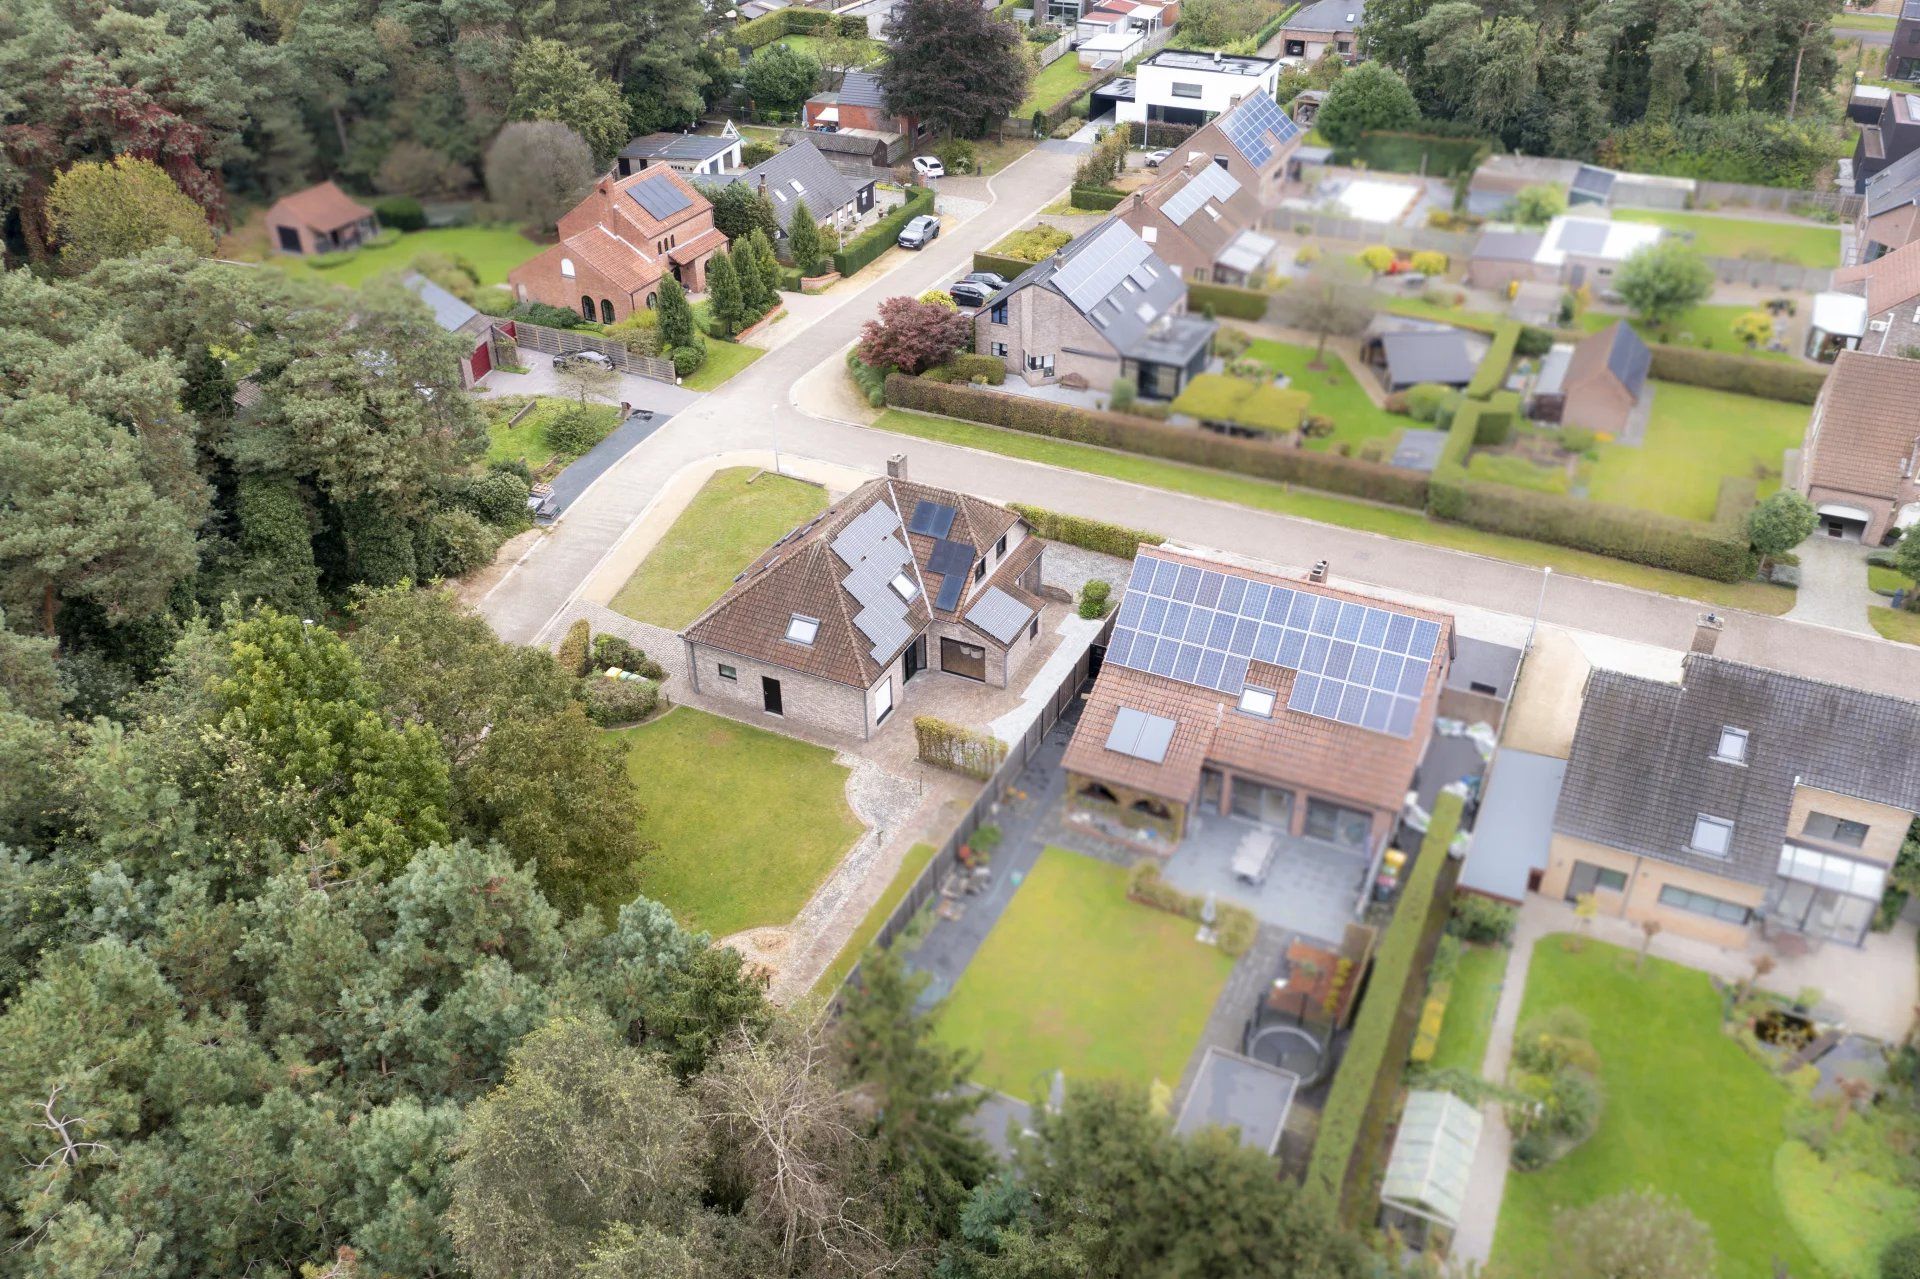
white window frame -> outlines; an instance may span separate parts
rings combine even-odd
[[[1702,855],[1723,859],[1730,857],[1731,840],[1734,830],[1734,821],[1705,813],[1698,813],[1688,845],[1689,850]],[[1720,845],[1717,849],[1702,841],[1703,832],[1716,831],[1720,833]]]
[[[1276,695],[1273,691],[1251,685],[1244,685],[1237,708],[1243,713],[1271,719],[1276,705]]]
[[[892,589],[904,602],[910,603],[919,595],[919,589],[916,583],[905,572],[894,574],[889,584]]]
[[[875,723],[879,724],[894,710],[894,700],[891,675],[886,675],[876,687],[875,705],[876,709]]]
[[[1721,728],[1715,752],[1714,758],[1721,762],[1742,765],[1746,764],[1750,735],[1747,730],[1734,726],[1728,725]]]
[[[804,615],[792,614],[784,638],[790,642],[810,647],[816,640],[821,620]]]

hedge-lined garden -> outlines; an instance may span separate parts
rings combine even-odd
[[[1194,312],[1207,312],[1218,318],[1228,318],[1252,321],[1263,319],[1268,309],[1269,295],[1264,291],[1228,285],[1192,282],[1188,286],[1188,306]]]
[[[1140,544],[1160,545],[1166,540],[1163,535],[1019,503],[1009,503],[1033,528],[1035,535],[1047,541],[1060,542],[1096,552],[1133,560]]]
[[[839,35],[865,39],[868,34],[865,20],[857,15],[839,15],[827,10],[788,8],[741,23],[728,34],[734,47],[755,51],[788,36],[801,35]]]
[[[912,218],[933,212],[935,197],[934,191],[922,188],[910,192],[904,203],[879,221],[876,225],[847,243],[831,255],[835,269],[843,277],[851,276],[868,265],[896,244],[900,232]]]

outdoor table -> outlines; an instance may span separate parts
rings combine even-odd
[[[1275,853],[1275,841],[1271,832],[1256,829],[1249,831],[1242,837],[1232,861],[1232,871],[1240,881],[1253,885],[1262,884],[1270,869]]]

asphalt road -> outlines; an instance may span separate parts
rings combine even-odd
[[[685,411],[614,464],[481,603],[481,611],[505,638],[528,643],[550,641],[549,626],[595,567],[676,472],[692,462],[733,450],[765,448],[880,473],[889,454],[906,451],[916,480],[1150,529],[1181,540],[1262,558],[1299,570],[1328,558],[1336,579],[1362,587],[1370,585],[1508,614],[1529,616],[1541,594],[1542,572],[1508,562],[1269,513],[815,417],[794,407],[794,382],[818,366],[835,365],[882,297],[919,292],[965,272],[972,252],[1020,225],[1061,193],[1078,158],[1050,148],[1032,151],[993,179],[994,204],[945,233],[928,249],[839,303],[732,381]],[[1783,618],[1731,612],[1717,650],[1725,657],[1908,697],[1920,689],[1920,649]],[[1555,573],[1540,604],[1543,621],[1666,648],[1686,648],[1703,605],[1697,602]]]

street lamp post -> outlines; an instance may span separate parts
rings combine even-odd
[[[1525,647],[1525,652],[1530,652],[1533,645],[1535,636],[1542,612],[1545,596],[1552,572],[1551,566],[1544,566],[1542,580]]]
[[[776,475],[782,474],[778,435],[778,416],[780,408],[778,400],[771,403],[769,422],[771,427],[774,462],[774,470]]]

